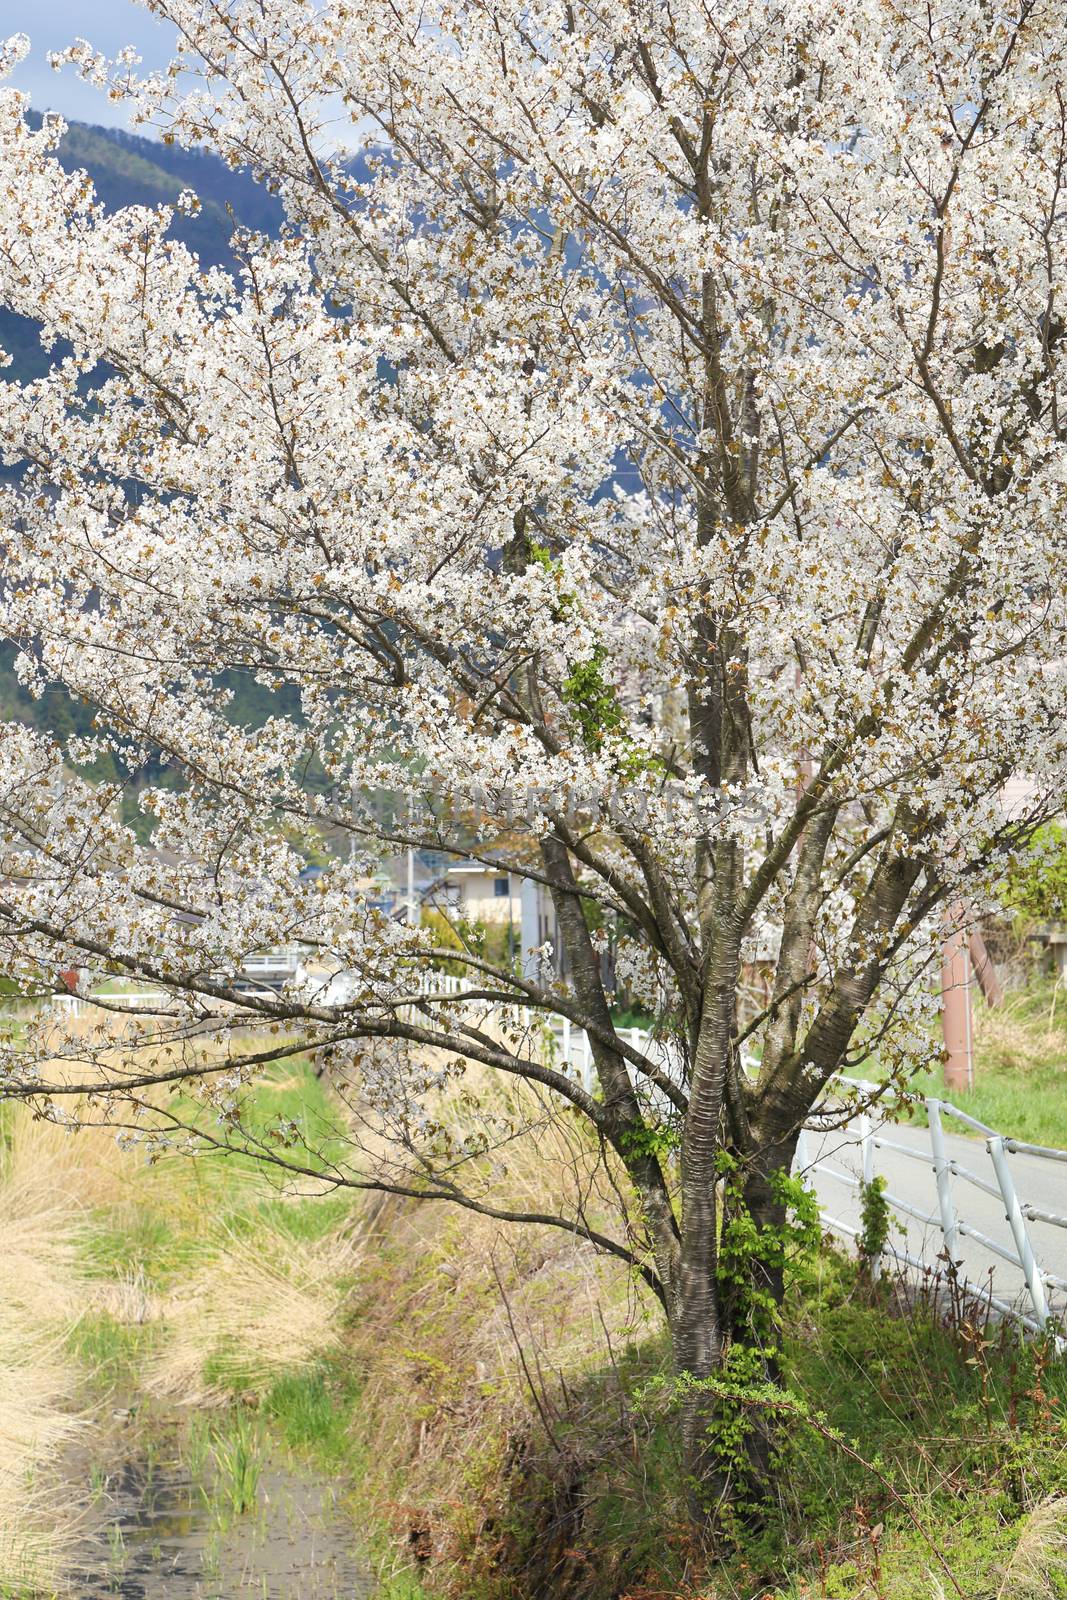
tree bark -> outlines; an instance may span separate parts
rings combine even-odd
[[[722,1207],[720,1244],[711,1291],[711,1311],[703,1294],[680,1304],[676,1327],[672,1329],[676,1373],[698,1380],[721,1379],[731,1386],[748,1387],[782,1381],[781,1328],[785,1285],[782,1234],[787,1218],[779,1177],[789,1175],[796,1143],[795,1133],[777,1143],[764,1145],[752,1159],[739,1166],[736,1185],[729,1186]],[[761,1523],[772,1492],[780,1430],[775,1418],[706,1388],[685,1387],[681,1399],[681,1439],[689,1511],[695,1530],[710,1549]],[[730,1255],[730,1230],[736,1225],[757,1247],[738,1259]]]

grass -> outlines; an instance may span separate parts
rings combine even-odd
[[[945,1099],[995,1130],[1028,1142],[1067,1148],[1067,986],[1042,978],[1007,993],[1001,1006],[991,1009],[976,995],[973,1013],[974,1063],[975,1084],[972,1090],[946,1089],[941,1065],[915,1073],[906,1081],[912,1104],[908,1114],[913,1121],[926,1122],[922,1099],[928,1095]],[[875,1056],[853,1069],[850,1075],[880,1081],[885,1071]],[[967,1132],[962,1124],[952,1124],[952,1132]]]
[[[93,1385],[108,1392],[132,1387],[137,1381],[146,1360],[158,1341],[159,1329],[155,1325],[128,1322],[115,1317],[109,1310],[89,1310],[74,1323],[66,1342]]]
[[[62,1586],[64,1569],[82,1538],[79,1492],[57,1470],[66,1443],[79,1429],[111,1426],[116,1397],[150,1454],[160,1395],[201,1403],[188,1427],[187,1463],[206,1484],[221,1529],[253,1507],[268,1442],[305,1451],[338,1475],[346,1471],[342,1415],[323,1389],[322,1358],[336,1343],[344,1300],[358,1254],[353,1227],[355,1205],[342,1195],[298,1196],[270,1182],[248,1158],[164,1158],[153,1166],[118,1148],[109,1130],[88,1129],[73,1135],[8,1106],[0,1112],[0,1245],[6,1266],[5,1297],[0,1302],[0,1593],[35,1600]],[[264,1089],[254,1111],[264,1128],[280,1115],[323,1120],[329,1111],[321,1087],[300,1061]],[[84,1506],[94,1514],[101,1560],[107,1563],[109,1536],[98,1486],[90,1469]]]
[[[915,1094],[943,1097],[994,1129],[1028,1142],[1067,1148],[1067,991],[1062,984],[1042,982],[1008,993],[1002,1006],[992,1011],[978,999],[974,1011],[975,1081],[973,1091],[945,1090],[942,1069],[918,1075],[910,1084]]]
[[[622,1594],[710,1600],[929,1600],[956,1592],[937,1555],[943,1557],[967,1600],[1025,1596],[1048,1600],[1067,1594],[1067,1437],[1058,1415],[1067,1403],[1067,1369],[1009,1331],[971,1326],[965,1314],[947,1323],[929,1302],[893,1298],[889,1288],[871,1298],[844,1257],[824,1254],[793,1283],[785,1383],[823,1418],[817,1430],[798,1419],[785,1430],[776,1501],[763,1529],[746,1528],[721,1562],[702,1570],[688,1542],[679,1502],[677,1427],[669,1403],[634,1400],[668,1361],[662,1337],[645,1340],[570,1388],[569,1425],[555,1425],[555,1450],[532,1418],[525,1450],[491,1534],[454,1529],[467,1567],[455,1590],[474,1600],[543,1592],[599,1600]],[[494,1575],[493,1554],[508,1551],[507,1574]],[[551,1385],[550,1407],[563,1407],[562,1391]],[[824,1436],[838,1433],[848,1450]]]
[[[211,1451],[215,1466],[215,1495],[227,1512],[237,1517],[253,1510],[257,1503],[259,1483],[262,1470],[264,1445],[261,1431],[244,1408],[236,1406],[225,1424],[213,1431]]]
[[[827,1600],[855,1600],[872,1591],[882,1600],[924,1600],[934,1592],[929,1574],[944,1579],[915,1517],[944,1556],[968,1598],[996,1594],[1036,1504],[1067,1494],[1067,1439],[1057,1418],[1067,1398],[1067,1369],[1039,1347],[1025,1344],[1011,1327],[982,1324],[965,1309],[946,1320],[930,1300],[891,1296],[890,1286],[869,1297],[848,1262],[830,1257],[794,1289],[796,1320],[789,1343],[788,1382],[799,1395],[825,1411],[829,1424],[880,1468],[881,1478],[811,1431],[800,1428],[790,1440],[789,1495],[784,1495],[764,1559],[795,1571],[772,1592],[787,1596],[824,1593]],[[882,1526],[877,1551],[863,1530]],[[870,1591],[877,1565],[880,1590]]]
[[[217,1232],[212,1252],[172,1296],[168,1312],[168,1337],[147,1377],[153,1392],[206,1400],[236,1392],[260,1392],[276,1378],[322,1354],[333,1345],[344,1296],[344,1280],[353,1268],[354,1246],[344,1235],[302,1245],[264,1225],[254,1232]]]
[[[785,1381],[805,1406],[826,1415],[818,1428],[799,1420],[787,1426],[776,1502],[767,1524],[703,1576],[685,1528],[676,1419],[664,1401],[642,1400],[651,1379],[670,1373],[669,1349],[658,1315],[619,1271],[548,1231],[504,1230],[488,1221],[393,1204],[378,1219],[379,1234],[364,1263],[344,1353],[356,1375],[359,1398],[348,1423],[357,1470],[356,1502],[369,1520],[388,1512],[394,1546],[429,1593],[468,1600],[518,1600],[549,1593],[573,1600],[609,1600],[620,1595],[686,1600],[931,1600],[956,1593],[935,1552],[943,1554],[968,1600],[997,1600],[1014,1592],[1047,1600],[1066,1595],[1059,1568],[1067,1490],[1067,1365],[957,1306],[948,1320],[935,1297],[863,1285],[850,1261],[829,1247],[796,1271],[791,1291]],[[565,1154],[541,1137],[536,1150],[512,1149],[507,1180],[527,1202],[567,1181],[555,1164]],[[326,1407],[318,1387],[280,1403],[280,1410]]]
[[[676,1421],[665,1401],[640,1398],[670,1362],[658,1309],[620,1268],[557,1230],[508,1230],[490,1219],[391,1201],[365,1220],[358,1199],[335,1193],[306,1198],[273,1187],[246,1155],[136,1165],[106,1134],[78,1134],[8,1125],[0,1247],[19,1252],[17,1314],[56,1332],[30,1351],[44,1417],[70,1422],[70,1387],[47,1388],[56,1366],[80,1373],[85,1395],[136,1389],[198,1402],[183,1447],[189,1469],[208,1484],[220,1519],[243,1517],[255,1503],[265,1449],[281,1448],[326,1479],[350,1485],[351,1512],[382,1572],[382,1600],[523,1600],[536,1593],[586,1600],[626,1595],[675,1600],[934,1600],[953,1591],[913,1518],[945,1555],[969,1600],[1064,1600],[1067,1507],[1067,1365],[958,1313],[947,1327],[937,1306],[862,1286],[849,1262],[829,1251],[796,1270],[791,1293],[785,1381],[878,1471],[874,1472],[803,1422],[789,1428],[774,1515],[702,1580],[684,1528]],[[1001,1014],[978,1014],[979,1085],[967,1110],[1023,1138],[1067,1144],[1067,1118],[1054,1102],[1067,1084],[1067,1021],[1050,989],[1012,997]],[[598,1189],[581,1136],[568,1126],[547,1125],[509,1147],[500,1198],[528,1210],[573,1186],[594,1226],[610,1198]],[[257,1091],[253,1115],[264,1134],[285,1118],[334,1140],[339,1132],[324,1087],[297,1061]],[[37,1591],[62,1568],[62,1524],[48,1522],[47,1440],[17,1482],[44,1496],[31,1517],[18,1501],[23,1537],[43,1537]],[[3,1363],[19,1373],[24,1347],[3,1341],[8,1306],[0,1305],[0,1437],[11,1402]],[[0,1559],[0,1590],[24,1580]],[[22,1380],[19,1405],[36,1393]],[[0,1455],[0,1528],[5,1479]]]
[[[358,1390],[340,1362],[329,1367],[322,1366],[291,1372],[275,1380],[263,1400],[262,1409],[277,1434],[290,1450],[312,1458],[324,1469],[333,1470],[343,1467],[352,1450],[351,1423],[353,1410],[358,1402]]]
[[[79,1214],[67,1195],[56,1192],[37,1156],[37,1141],[27,1117],[6,1118],[0,1156],[0,1258],[4,1263],[4,1292],[0,1300],[0,1594],[31,1595],[52,1589],[78,1531],[78,1520],[64,1504],[54,1467],[58,1457],[82,1426],[74,1408],[76,1379],[62,1344],[68,1320],[76,1311],[80,1289],[76,1232]]]

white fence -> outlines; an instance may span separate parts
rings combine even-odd
[[[817,1115],[798,1143],[795,1170],[810,1180],[822,1176],[859,1194],[879,1176],[878,1152],[885,1152],[899,1173],[902,1163],[912,1162],[929,1174],[927,1208],[895,1192],[889,1182],[882,1193],[893,1213],[921,1225],[923,1246],[919,1255],[890,1238],[883,1249],[886,1256],[920,1271],[939,1267],[967,1292],[1034,1331],[1045,1330],[1053,1319],[1053,1299],[1067,1291],[1067,1278],[1042,1265],[1031,1225],[1067,1231],[1067,1216],[1020,1196],[1010,1157],[1017,1154],[1045,1163],[1067,1163],[1067,1151],[1035,1145],[999,1133],[947,1101],[930,1096],[925,1100],[928,1128],[907,1128],[917,1142],[909,1143],[874,1125],[869,1112],[861,1111],[846,1125],[840,1145],[855,1154],[857,1170],[849,1170],[838,1149],[827,1159],[811,1148],[817,1134],[827,1141]],[[1013,1302],[993,1293],[990,1282],[980,1283],[968,1276],[968,1254],[990,1255],[1020,1273],[1023,1291]],[[969,1141],[966,1161],[949,1151],[944,1119],[952,1119],[983,1139]],[[854,1223],[823,1209],[824,1224],[857,1240],[862,1230]],[[982,1229],[967,1217],[968,1196],[988,1220]],[[869,1094],[878,1086],[844,1079],[848,1086]],[[1043,1250],[1048,1254],[1057,1235],[1044,1235]],[[1062,1251],[1055,1250],[1057,1260],[1067,1260],[1067,1236]],[[989,1159],[988,1173],[978,1171],[983,1155]],[[974,1201],[975,1194],[991,1198],[995,1205]]]
[[[78,1019],[88,1016],[99,1016],[101,1009],[129,1011],[154,1011],[165,1010],[172,1002],[173,996],[165,990],[123,990],[110,993],[105,992],[92,996],[62,995],[53,997],[49,1005],[58,1018]]]

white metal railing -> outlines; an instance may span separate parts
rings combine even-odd
[[[295,943],[254,953],[245,957],[242,963],[241,975],[249,975],[260,972],[287,972],[294,976],[302,965],[305,948]]]
[[[53,997],[50,1003],[52,1010],[62,1017],[77,1019],[98,1013],[101,1009],[142,1010],[156,1010],[164,1007],[172,1001],[173,996],[165,990],[124,990],[103,993],[93,996],[63,995]]]
[[[929,1148],[915,1149],[873,1127],[869,1113],[861,1111],[847,1125],[854,1135],[849,1141],[859,1153],[860,1175],[809,1157],[811,1139],[819,1124],[800,1131],[794,1170],[806,1177],[820,1175],[859,1192],[875,1178],[875,1151],[886,1150],[928,1166],[933,1176],[929,1213],[885,1187],[884,1199],[893,1210],[940,1234],[942,1249],[936,1253],[961,1288],[1034,1331],[1044,1331],[1054,1319],[1048,1291],[1067,1289],[1067,1280],[1040,1266],[1028,1222],[1034,1221],[1067,1230],[1067,1216],[1038,1207],[1020,1198],[1008,1155],[1017,1153],[1059,1162],[1067,1161],[1067,1151],[1030,1144],[1004,1136],[946,1100],[931,1096],[924,1100],[928,1121]],[[990,1285],[975,1283],[962,1273],[966,1238],[1021,1272],[1027,1308],[993,1294]],[[961,1214],[957,1202],[956,1179],[1000,1202],[1008,1232],[998,1239],[974,1226]],[[992,1175],[986,1178],[948,1153],[943,1119],[952,1118],[983,1137]],[[884,1253],[923,1271],[937,1263],[916,1255],[898,1243],[887,1240]],[[861,1229],[823,1209],[820,1214],[826,1225],[857,1240]],[[845,1079],[851,1086],[871,1093],[877,1085]],[[876,1275],[881,1265],[881,1258],[871,1264]]]
[[[1035,1332],[1045,1330],[1053,1319],[1049,1290],[1067,1291],[1067,1280],[1040,1266],[1028,1225],[1033,1220],[1067,1230],[1067,1216],[1032,1205],[1018,1195],[1008,1155],[1020,1154],[1067,1163],[1067,1151],[1027,1143],[1004,1136],[946,1100],[930,1096],[925,1102],[928,1121],[929,1148],[917,1150],[877,1129],[868,1110],[858,1110],[848,1125],[859,1154],[859,1175],[839,1170],[822,1161],[808,1162],[807,1148],[813,1129],[801,1130],[794,1167],[803,1174],[818,1173],[859,1191],[876,1177],[876,1151],[887,1150],[927,1167],[932,1175],[930,1206],[925,1210],[887,1188],[884,1196],[891,1209],[939,1235],[941,1247],[931,1260],[926,1252],[916,1255],[894,1240],[886,1242],[885,1253],[921,1272],[935,1267],[942,1255],[960,1288]],[[977,1284],[962,1273],[961,1239],[968,1239],[1021,1271],[1029,1310],[993,1293],[990,1283]],[[584,1030],[554,1012],[547,1020],[559,1065],[574,1073],[588,1093],[595,1089],[596,1077],[590,1038]],[[1008,1233],[997,1239],[972,1225],[958,1212],[955,1180],[971,1185],[1001,1203]],[[942,1122],[949,1117],[983,1138],[992,1169],[988,1180],[949,1154]],[[639,1028],[618,1029],[621,1039],[647,1057],[666,1077],[676,1077],[679,1057],[672,1045]],[[465,978],[428,973],[420,986],[424,993],[460,995],[474,986]],[[825,1224],[856,1239],[861,1230],[824,1210],[820,1213]],[[882,1087],[870,1082],[840,1078],[835,1079],[869,1096]],[[521,1024],[528,1028],[533,1012],[517,1007]],[[871,1263],[876,1276],[881,1260]],[[660,1090],[650,1091],[666,1103]]]
[[[51,1005],[57,1015],[77,1019],[100,1009],[141,1011],[152,1011],[164,1008],[174,997],[164,989],[131,987],[85,995],[60,995],[53,998]],[[255,952],[245,957],[237,976],[247,984],[272,978],[288,981],[300,977],[307,948],[297,942]]]
[[[509,1008],[516,1012],[520,1026],[527,1030],[536,1022],[548,1029],[555,1061],[565,1072],[573,1073],[588,1093],[593,1092],[597,1081],[591,1041],[585,1030],[557,1013],[544,1014],[523,1006]],[[677,1055],[670,1043],[639,1027],[616,1029],[619,1037],[668,1077],[677,1072]],[[450,997],[464,994],[478,986],[465,977],[436,972],[422,974],[418,988],[421,995],[439,997]],[[636,1081],[640,1074],[631,1063],[630,1076]],[[653,1094],[662,1096],[662,1091],[653,1089]]]

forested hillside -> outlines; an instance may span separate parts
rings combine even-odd
[[[59,159],[66,170],[84,169],[91,177],[99,199],[110,211],[127,205],[155,206],[174,202],[183,189],[193,189],[200,198],[202,208],[198,217],[175,216],[171,234],[197,253],[204,266],[226,265],[231,259],[230,242],[234,219],[243,225],[271,233],[278,231],[282,215],[280,203],[246,171],[233,171],[212,154],[166,145],[118,130],[71,123],[59,147]],[[41,348],[35,324],[0,307],[0,346],[14,359],[3,375],[21,380],[42,375],[56,355]],[[31,114],[29,120],[39,127],[40,114]]]
[[[172,234],[196,252],[204,266],[227,265],[232,259],[230,244],[234,223],[276,234],[283,216],[280,203],[246,171],[234,171],[212,154],[169,146],[118,130],[71,123],[59,147],[59,159],[67,171],[83,169],[91,176],[98,198],[110,211],[128,205],[172,204],[184,188],[195,190],[202,204],[197,217],[175,216]],[[59,685],[49,689],[36,701],[19,685],[14,673],[15,649],[0,640],[0,716],[46,728],[62,736],[71,731],[89,732],[93,708],[74,703]],[[46,351],[39,341],[37,324],[0,307],[0,345],[13,359],[0,378],[21,381],[43,375],[62,352],[61,345]],[[258,725],[270,713],[271,696],[249,679],[233,674],[228,685],[234,690],[233,720]],[[29,121],[40,127],[41,115],[31,113]]]

